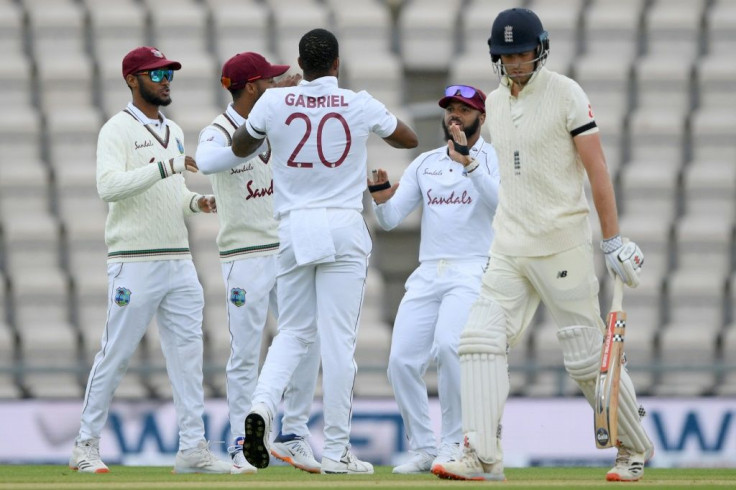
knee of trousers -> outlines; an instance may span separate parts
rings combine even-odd
[[[422,376],[426,369],[428,363],[420,360],[413,360],[405,357],[390,355],[387,368],[387,373],[389,381],[393,384],[397,380]]]
[[[578,382],[595,381],[599,370],[601,350],[603,338],[601,333],[596,327],[582,326],[571,326],[559,329],[556,334],[562,350],[565,369],[572,378]]]

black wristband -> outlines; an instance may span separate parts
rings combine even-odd
[[[387,181],[381,184],[371,185],[367,186],[370,193],[371,193],[383,190],[388,189],[392,186],[391,185],[389,181]]]
[[[455,151],[465,156],[469,155],[469,147],[466,145],[461,145],[456,142],[453,139],[453,143]]]

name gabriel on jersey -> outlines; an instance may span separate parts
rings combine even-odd
[[[285,96],[284,102],[288,106],[312,108],[331,107],[347,107],[349,104],[345,100],[343,95],[337,95],[321,96],[317,97],[300,95],[296,96],[294,93],[290,93]]]

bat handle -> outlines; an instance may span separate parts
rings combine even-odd
[[[611,311],[622,311],[623,293],[623,281],[618,275],[614,275],[613,295],[612,300],[611,307]]]

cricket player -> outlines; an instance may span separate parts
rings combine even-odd
[[[268,465],[272,418],[282,394],[298,365],[319,335],[323,375],[324,425],[324,447],[320,470],[324,474],[373,474],[373,466],[356,458],[350,449],[349,438],[353,387],[357,371],[354,354],[365,280],[372,242],[362,215],[362,198],[366,188],[366,142],[371,131],[399,149],[417,146],[417,134],[365,91],[357,93],[338,87],[337,80],[340,63],[337,38],[325,29],[314,29],[303,36],[299,43],[299,65],[303,72],[303,80],[295,87],[271,88],[264,93],[252,109],[246,122],[233,135],[233,153],[242,157],[252,154],[266,136],[271,144],[274,187],[273,201],[275,217],[280,220],[279,233],[280,250],[277,260],[277,289],[279,312],[279,331],[270,348],[255,391],[252,408],[245,420],[244,454],[249,462],[260,469]]]
[[[412,456],[408,461],[394,468],[393,472],[398,474],[428,472],[433,464],[444,463],[459,458],[462,438],[460,392],[460,366],[457,348],[461,332],[473,303],[479,292],[482,274],[488,262],[488,254],[493,237],[492,222],[498,200],[499,175],[497,157],[492,145],[481,138],[481,128],[486,118],[485,95],[481,90],[465,85],[448,86],[438,104],[444,109],[442,124],[447,144],[422,154],[414,160],[404,172],[399,185],[371,193],[379,226],[387,230],[394,228],[419,206],[422,210],[419,265],[406,282],[406,292],[400,303],[393,328],[388,374],[405,427]],[[423,378],[433,357],[437,364],[439,397],[442,417],[439,449],[431,424],[426,383]],[[386,182],[385,171],[379,170],[376,185]]]
[[[273,184],[270,161],[272,151],[265,138],[258,154],[248,160],[233,155],[231,147],[233,134],[245,121],[255,103],[266,90],[274,86],[274,78],[282,75],[289,69],[289,65],[271,65],[262,55],[252,52],[238,53],[226,61],[222,68],[221,84],[233,97],[226,110],[201,132],[195,157],[201,171],[209,176],[217,200],[220,229],[217,240],[227,295],[228,326],[231,336],[231,353],[226,367],[228,407],[231,431],[235,443],[228,449],[234,464],[233,472],[254,473],[258,470],[248,463],[242,452],[245,433],[243,422],[250,407],[257,380],[262,337],[269,310],[277,317],[276,290],[276,256],[279,245],[277,233],[278,222],[274,219],[272,202]],[[315,459],[308,441],[309,433],[307,425],[319,370],[319,342],[315,341],[302,361],[285,393],[285,413],[280,434],[273,446],[272,455],[306,471],[320,473],[320,464]],[[277,86],[292,86],[302,78],[297,75],[283,77]]]
[[[108,250],[108,313],[100,350],[96,355],[88,380],[81,417],[81,426],[69,463],[70,468],[87,473],[105,473],[109,471],[99,456],[99,439],[106,422],[113,394],[125,373],[130,359],[152,319],[156,315],[166,367],[172,387],[179,431],[179,450],[176,456],[174,473],[230,473],[232,464],[215,459],[205,438],[204,422],[202,313],[204,304],[203,293],[190,254],[185,217],[198,212],[215,212],[215,198],[188,191],[182,175],[183,171],[198,171],[195,160],[185,155],[183,133],[180,127],[161,113],[159,107],[171,104],[170,85],[181,63],[167,59],[156,47],[139,47],[129,52],[122,61],[122,74],[132,95],[132,102],[106,122],[100,130],[97,148],[97,187],[100,197],[110,204],[105,233]]]
[[[460,341],[463,417],[465,440],[463,459],[435,466],[432,471],[440,477],[467,480],[504,480],[500,422],[508,392],[507,346],[516,344],[529,324],[541,300],[555,322],[565,368],[592,406],[605,326],[599,310],[598,283],[594,269],[592,239],[583,179],[588,178],[604,239],[601,244],[608,270],[630,287],[636,287],[644,255],[634,242],[624,243],[619,231],[615,195],[600,142],[599,132],[588,98],[577,82],[543,67],[549,51],[549,37],[537,15],[529,9],[517,8],[501,11],[493,22],[489,44],[492,62],[500,77],[500,85],[487,97],[488,127],[499,158],[501,182],[489,267],[484,276],[480,294],[472,309]],[[618,452],[614,466],[606,475],[608,481],[637,481],[643,476],[645,462],[653,455],[653,445],[642,426],[634,386],[627,372],[622,369],[620,383]]]

